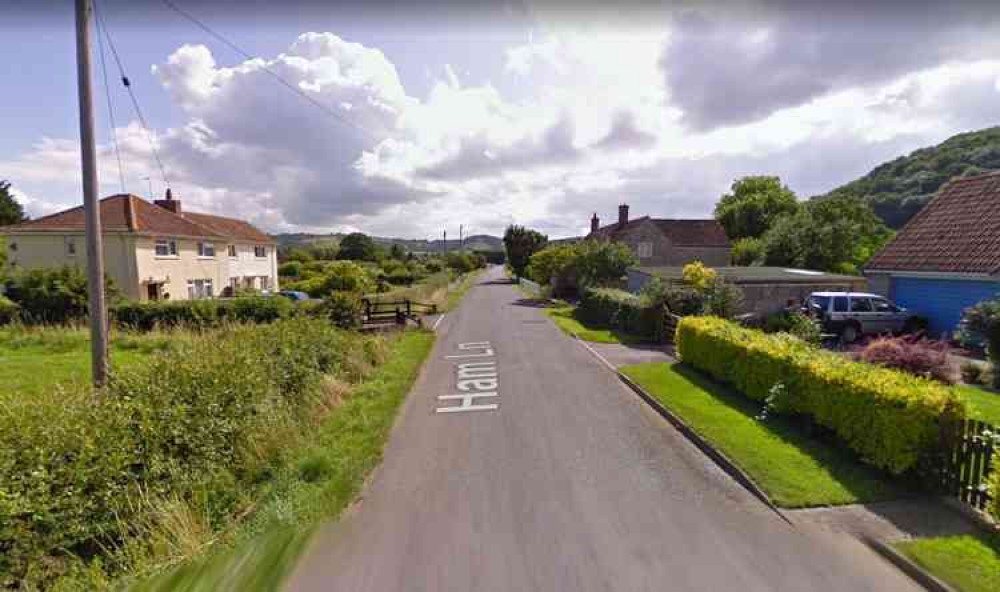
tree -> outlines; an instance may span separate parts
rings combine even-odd
[[[750,237],[754,238],[762,236],[780,216],[794,213],[799,207],[795,194],[786,186],[782,185],[779,176],[748,176],[736,180],[731,187],[731,192],[722,196],[715,209],[715,217],[725,229],[728,236],[733,240]]]
[[[295,262],[306,263],[314,260],[313,254],[309,251],[300,247],[293,247],[288,250],[284,258],[287,262]]]
[[[14,198],[9,181],[0,181],[0,226],[17,224],[26,220],[23,208]]]
[[[337,259],[346,260],[376,261],[378,250],[375,243],[371,237],[362,233],[357,232],[349,234],[342,239],[340,243],[340,249],[337,255]]]
[[[506,229],[503,239],[506,251],[508,263],[517,278],[523,277],[531,255],[545,247],[547,240],[546,236],[536,231],[515,225],[511,225]]]
[[[404,260],[406,257],[406,252],[401,245],[393,243],[389,251],[389,257],[396,260]]]
[[[1000,389],[1000,293],[994,299],[981,302],[965,310],[963,314],[964,330],[982,337],[987,345],[987,352],[993,365],[993,386]]]
[[[865,262],[892,238],[893,233],[875,214],[871,206],[857,196],[847,193],[808,202],[793,214],[787,214],[778,219],[764,236],[766,265],[799,267],[845,273],[856,273]]]
[[[733,241],[731,254],[733,265],[738,266],[747,266],[760,265],[765,256],[765,246],[763,242],[760,238],[750,237],[745,237]]]

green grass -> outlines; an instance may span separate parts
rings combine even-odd
[[[772,416],[760,421],[761,405],[715,383],[682,364],[674,365],[657,363],[628,366],[620,369],[716,447],[751,477],[776,505],[790,508],[861,503],[901,497],[904,491],[887,476],[860,463],[849,451],[810,437],[796,425],[784,418]]]
[[[966,400],[969,405],[970,417],[998,426],[1000,426],[1000,394],[991,392],[972,386],[961,385],[956,387],[961,396]]]
[[[445,301],[441,310],[443,312],[455,309],[469,290],[478,280],[482,275],[485,270],[479,270],[464,274],[448,292]]]
[[[323,520],[337,517],[358,495],[367,477],[379,463],[398,410],[416,378],[434,342],[434,335],[427,331],[404,332],[393,344],[387,361],[376,370],[372,377],[353,389],[347,398],[321,426],[311,445],[296,452],[286,467],[276,478],[254,513],[237,529],[231,546],[218,549],[201,560],[185,564],[135,586],[135,590],[152,591],[183,590],[192,592],[217,590],[264,591],[278,590],[291,571],[315,527]]]
[[[0,397],[27,396],[36,396],[58,385],[66,387],[70,391],[74,386],[89,383],[91,375],[91,363],[88,332],[84,329],[64,327],[31,328],[27,327],[8,327],[0,330]],[[157,333],[138,335],[116,332],[112,336],[110,357],[113,369],[137,363],[155,351],[170,348],[170,339],[180,338],[180,333],[173,334]]]
[[[951,536],[921,539],[895,544],[896,548],[918,564],[940,579],[950,584],[962,592],[994,592],[1000,589],[1000,536],[984,535]]]
[[[580,319],[577,313],[577,306],[563,303],[546,310],[546,313],[561,330],[568,334],[576,336],[585,341],[597,343],[611,343],[618,344],[641,343],[645,341],[640,337],[616,330],[598,326],[588,323]]]

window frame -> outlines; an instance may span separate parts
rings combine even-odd
[[[640,258],[648,258],[652,257],[653,247],[653,243],[649,241],[643,241],[637,243],[637,256]]]
[[[64,239],[64,252],[67,257],[74,257],[77,255],[76,244],[76,236],[65,236]]]
[[[870,313],[874,312],[874,308],[871,301],[870,297],[850,297],[850,313],[854,314],[863,313]],[[863,301],[867,304],[867,310],[861,310],[855,309],[855,302],[859,303]]]
[[[171,258],[179,258],[179,251],[176,239],[170,238],[159,238],[154,240],[154,254],[156,258],[162,258],[166,259]],[[166,249],[166,253],[162,255],[159,251],[162,242]]]
[[[206,259],[214,259],[216,256],[215,244],[207,241],[198,241],[197,248],[198,257]]]
[[[838,313],[848,313],[850,310],[850,302],[848,296],[833,296],[831,299],[831,312]],[[842,309],[838,309],[838,304],[840,303],[844,304]]]
[[[254,245],[254,254],[255,258],[264,259],[268,258],[267,245]]]
[[[238,253],[237,245],[233,244],[227,244],[227,253],[228,257],[233,258],[238,258],[239,254]]]

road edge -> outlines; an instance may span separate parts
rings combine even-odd
[[[770,509],[789,525],[794,526],[793,522],[774,504],[763,490],[741,469],[724,454],[716,448],[642,387],[623,373],[600,354],[574,333],[573,338],[610,370],[616,374],[620,381],[630,388],[636,394],[650,407],[677,429],[681,434],[719,467],[724,472]]]
[[[918,584],[931,592],[958,592],[955,588],[936,577],[900,552],[893,548],[889,544],[871,537],[865,536],[860,539],[870,548],[895,566]]]

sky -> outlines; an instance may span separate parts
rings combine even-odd
[[[594,212],[606,223],[616,219],[618,204],[629,203],[632,216],[704,219],[736,178],[754,174],[778,175],[802,199],[831,190],[888,160],[959,133],[1000,124],[1000,9],[988,2],[763,0],[585,3],[518,1],[355,2],[310,0],[97,0],[108,36],[94,32],[93,66],[101,195],[126,192],[159,199],[168,184],[187,209],[245,218],[270,232],[365,232],[379,236],[438,238],[443,233],[500,234],[509,223],[528,225],[556,238],[584,234]],[[0,75],[7,83],[0,99],[0,178],[8,180],[32,217],[81,204],[74,17],[69,0],[5,0],[0,5]],[[109,42],[119,55],[149,129],[143,128],[121,81]],[[227,44],[169,8],[170,2],[222,36]]]

